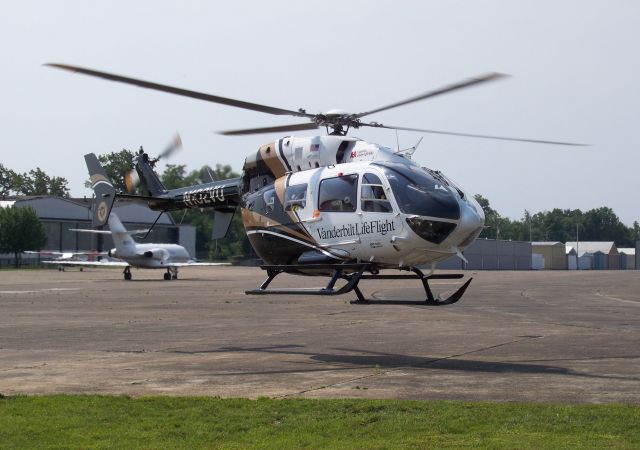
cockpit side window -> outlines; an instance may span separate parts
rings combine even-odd
[[[285,193],[285,198],[284,207],[285,211],[295,211],[299,209],[304,209],[306,205],[306,200],[307,184],[301,184],[299,185],[291,185],[286,188]]]
[[[371,173],[367,173],[363,175],[361,186],[361,211],[389,213],[393,211],[391,204],[385,193],[384,186],[377,175]]]
[[[319,210],[329,212],[356,212],[358,174],[351,174],[332,178],[328,178],[321,181],[319,191]]]

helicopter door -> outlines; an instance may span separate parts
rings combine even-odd
[[[357,249],[360,243],[359,229],[360,221],[357,214],[358,180],[358,174],[337,175],[333,177],[325,178],[320,181],[318,192],[318,208],[319,216],[318,220],[312,223],[312,234],[320,246],[329,249],[333,253],[338,253],[345,256],[352,255]]]
[[[390,188],[383,182],[380,176],[368,171],[361,176],[359,214],[361,219],[360,234],[362,244],[361,259],[383,258],[392,251],[394,252],[391,241],[392,237],[401,234],[403,223],[392,201]]]

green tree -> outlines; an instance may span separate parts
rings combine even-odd
[[[619,219],[612,209],[608,207],[602,207],[585,212],[584,217],[583,226],[580,232],[581,240],[592,240],[613,241],[620,246],[627,247],[632,245],[631,232]]]
[[[630,238],[632,242],[634,242],[638,240],[640,240],[640,224],[638,221],[634,221],[633,226],[630,230],[630,234],[631,234]]]
[[[213,171],[209,166],[203,166],[200,172],[204,170],[213,174],[213,175],[216,180],[220,180],[232,178],[235,178],[239,176],[239,174],[233,171],[232,167],[229,165],[222,165],[218,163]]]
[[[499,238],[500,232],[500,215],[491,207],[488,199],[477,193],[473,198],[479,203],[483,210],[485,217],[485,227],[479,236],[482,238],[492,238],[494,239]]]
[[[69,197],[69,190],[67,186],[68,182],[66,178],[54,176],[50,178],[49,186],[48,191],[49,195],[53,195],[61,197]]]
[[[580,240],[605,241],[614,241],[618,247],[626,247],[635,245],[635,240],[640,239],[640,224],[636,220],[632,227],[626,227],[610,207],[602,207],[583,212],[579,209],[562,209],[556,208],[550,211],[544,211],[533,214],[525,210],[523,218],[516,220],[501,217],[499,213],[490,206],[489,200],[479,195],[474,196],[484,210],[486,227],[479,237],[519,240],[546,241],[557,241],[562,242],[575,241],[577,232]]]
[[[26,173],[20,174],[6,168],[0,164],[0,195],[54,195],[68,198],[69,191],[67,186],[68,182],[64,177],[50,176],[38,167]]]
[[[179,165],[167,164],[164,171],[160,176],[160,179],[167,189],[174,189],[189,186],[189,184],[186,179],[187,178],[186,165]]]
[[[12,170],[7,168],[2,164],[0,162],[0,195],[5,196],[10,195],[15,192],[15,190],[18,174]]]
[[[126,175],[134,169],[134,161],[135,153],[127,149],[122,148],[122,151],[106,153],[98,156],[98,159],[105,169],[106,173],[111,179],[116,191],[123,192],[128,192],[124,180]],[[85,186],[90,187],[90,182],[86,181]],[[133,193],[137,193],[136,189]]]
[[[25,176],[24,182],[21,188],[23,195],[45,195],[48,193],[48,189],[50,178],[44,171],[38,167],[34,170],[31,170],[26,178]]]
[[[51,177],[41,169],[38,166],[36,169],[32,170],[27,174],[23,174],[17,178],[21,180],[20,185],[18,188],[21,195],[55,195],[63,197],[68,197],[69,190],[67,186],[68,181],[62,177]]]
[[[15,267],[19,267],[21,259],[21,253],[28,250],[39,250],[46,242],[46,234],[45,227],[39,219],[34,209],[29,207],[20,207],[12,206],[7,208],[0,208],[0,252],[14,254]]]

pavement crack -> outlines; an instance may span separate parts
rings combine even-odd
[[[279,396],[273,397],[279,399],[289,398],[302,395],[306,393],[322,390],[335,387],[352,383],[358,381],[375,377],[385,374],[393,370],[389,370],[379,373],[367,374],[362,376],[353,378],[348,380],[344,380],[326,385],[304,389],[295,393],[286,394]]]
[[[525,336],[519,339],[514,340],[493,345],[483,347],[473,350],[466,352],[455,354],[440,358],[435,358],[429,361],[425,362],[425,366],[434,364],[438,362],[469,355],[505,346],[524,341],[534,339],[539,339],[545,337],[536,335],[537,336]]]

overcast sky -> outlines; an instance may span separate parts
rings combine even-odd
[[[533,212],[555,208],[612,207],[627,225],[640,218],[640,201],[638,195],[640,92],[640,2],[634,1],[358,1],[278,1],[232,2],[176,1],[42,2],[5,0],[0,3],[0,99],[1,163],[19,172],[40,167],[49,174],[67,177],[73,196],[91,195],[82,185],[87,176],[83,155],[144,147],[152,154],[165,146],[177,130],[185,146],[170,162],[194,169],[220,162],[240,171],[245,155],[279,135],[226,137],[215,134],[217,130],[296,123],[296,118],[272,116],[170,95],[43,67],[44,62],[67,63],[288,109],[306,108],[309,113],[337,108],[358,112],[407,98],[446,84],[492,71],[510,74],[509,78],[370,116],[371,120],[401,126],[589,143],[591,147],[578,148],[427,135],[413,159],[448,175],[470,192],[483,194],[502,215],[518,219],[526,208]],[[351,135],[395,147],[394,131],[362,129]],[[420,138],[421,133],[399,132],[400,145],[408,147]]]

